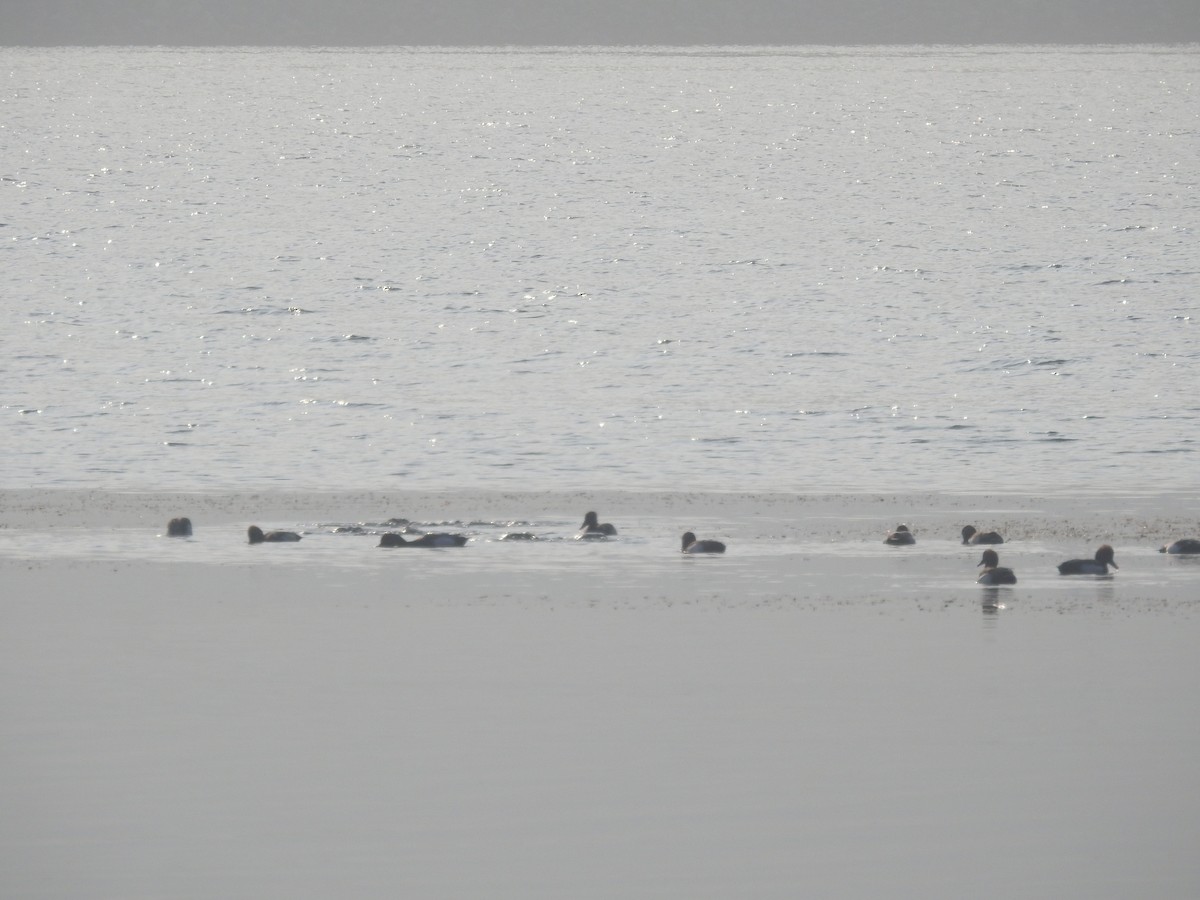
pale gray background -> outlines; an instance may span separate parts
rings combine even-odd
[[[168,0],[3,0],[0,43],[8,45],[109,44],[236,45],[326,45],[774,44],[1187,42],[1200,40],[1200,4],[1195,0],[914,0],[585,0],[442,0],[339,0],[206,0],[199,2]]]

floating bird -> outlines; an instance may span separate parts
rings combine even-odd
[[[704,553],[724,553],[726,549],[726,545],[720,541],[712,540],[697,540],[695,534],[689,531],[682,536],[682,552],[687,554]]]
[[[1109,564],[1115,569],[1120,569],[1114,559],[1114,549],[1109,545],[1105,544],[1097,549],[1094,559],[1075,559],[1066,561],[1058,565],[1058,572],[1063,575],[1085,574],[1094,575],[1107,575]]]
[[[1176,555],[1185,555],[1200,554],[1200,540],[1194,539],[1180,539],[1169,545],[1161,547],[1159,552]]]
[[[167,535],[173,537],[183,537],[192,536],[193,532],[192,524],[189,518],[185,517],[178,517],[170,520],[168,524]]]
[[[585,515],[585,519],[576,536],[577,539],[592,539],[617,535],[617,529],[610,523],[599,523],[597,513],[589,510]]]
[[[1001,585],[1010,585],[1018,583],[1016,577],[1012,569],[1005,567],[1000,567],[998,555],[994,550],[989,549],[984,551],[979,566],[985,567],[977,580],[977,583],[990,586]]]
[[[915,544],[915,536],[909,529],[907,525],[902,524],[897,526],[895,530],[887,535],[883,543],[894,546]]]
[[[253,525],[248,528],[249,543],[254,544],[266,542],[296,542],[301,540],[301,536],[295,532],[283,531],[273,531],[265,533],[257,526]]]
[[[962,533],[962,543],[965,545],[994,544],[996,545],[1005,543],[1002,537],[998,532],[978,532],[973,525],[963,526]]]
[[[466,545],[468,538],[463,535],[443,533],[426,534],[412,540],[407,540],[401,535],[397,533],[386,533],[381,536],[379,547],[460,547]]]

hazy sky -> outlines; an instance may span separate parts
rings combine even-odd
[[[0,0],[0,43],[9,45],[102,44],[262,45],[699,44],[917,43],[1044,42],[1060,43],[1200,41],[1200,0]]]

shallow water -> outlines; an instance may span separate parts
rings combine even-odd
[[[396,579],[427,602],[479,602],[555,604],[648,608],[687,600],[719,608],[855,606],[893,600],[914,608],[978,607],[991,596],[1033,612],[1080,607],[1127,616],[1147,612],[1190,617],[1196,610],[1200,557],[1164,555],[1158,550],[1178,537],[1199,533],[1194,494],[1104,494],[1079,498],[1018,494],[814,495],[621,492],[556,492],[116,493],[89,491],[0,491],[0,560],[16,567],[32,564],[46,573],[61,565],[170,565],[313,573],[341,571],[346,578]],[[1018,571],[1018,586],[989,594],[975,584],[982,547],[961,545],[961,525],[974,522],[1001,530],[1007,541],[997,548],[1003,564]],[[1101,543],[1113,544],[1120,569],[1107,578],[1062,578],[1055,567],[1066,558],[1091,557]],[[381,533],[455,532],[469,538],[463,548],[379,548]],[[683,531],[725,541],[730,550],[722,557],[687,557],[679,552]],[[584,510],[592,508],[617,525],[618,535],[601,540],[577,540]],[[245,531],[249,523],[301,533],[297,544],[249,545]],[[918,538],[912,547],[887,547],[882,537],[899,522],[907,522]],[[193,520],[194,536],[184,539],[165,537],[167,519],[185,514]],[[532,540],[504,540],[513,532],[529,534]]]
[[[1198,726],[1188,698],[1197,674],[1195,602],[1139,600],[1126,579],[1075,581],[1053,596],[1020,585],[991,607],[969,582],[952,592],[937,574],[924,591],[878,596],[805,596],[806,587],[747,578],[767,560],[670,558],[655,571],[623,546],[560,545],[582,554],[609,553],[609,578],[582,562],[524,574],[509,566],[465,576],[492,549],[483,543],[461,551],[402,551],[366,569],[303,564],[292,546],[236,564],[65,559],[41,566],[0,560],[5,576],[0,652],[5,762],[0,773],[2,884],[10,895],[37,898],[100,897],[374,897],[398,891],[434,897],[666,897],[793,896],[951,898],[974,894],[1037,897],[1189,896],[1200,881],[1195,857]],[[793,577],[821,558],[800,556],[785,561]],[[888,576],[882,555],[857,580]],[[1128,573],[1152,561],[1126,558]]]
[[[0,888],[30,898],[102,897],[374,897],[399,892],[439,897],[631,897],[852,897],[955,898],[976,893],[1038,897],[1188,896],[1200,881],[1195,859],[1198,728],[1188,698],[1198,675],[1200,558],[1166,557],[1155,548],[1189,528],[1196,495],[821,495],[612,492],[139,493],[0,490],[0,702],[5,765],[0,766]],[[980,549],[959,543],[966,521],[1005,532],[1000,560],[1018,571],[1018,586],[991,590],[975,585]],[[462,549],[378,549],[390,517],[471,536]],[[1110,577],[1061,578],[1053,566],[1104,541],[1115,544],[1121,571]],[[698,559],[678,553],[683,527],[729,543],[725,555]],[[588,507],[618,526],[617,538],[584,542],[571,539]],[[299,544],[247,545],[247,522],[302,531]],[[903,517],[918,535],[913,547],[886,547],[882,534]],[[166,520],[182,513],[194,519],[192,539],[164,537]],[[514,526],[540,540],[499,541]]]
[[[1196,54],[1189,48],[947,48],[577,51],[2,49],[0,273],[7,485],[178,488],[543,487],[893,490],[1091,485],[1140,489],[1170,487],[1195,457],[1198,257]]]

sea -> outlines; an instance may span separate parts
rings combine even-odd
[[[5,422],[0,487],[186,490],[303,489],[930,490],[1057,491],[1196,488],[1200,195],[1200,54],[1188,46],[547,48],[0,48],[0,414]]]

